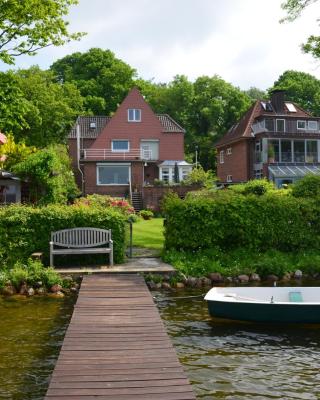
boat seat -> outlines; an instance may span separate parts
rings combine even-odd
[[[299,291],[290,291],[289,294],[289,301],[292,302],[303,302],[303,300],[302,293]]]

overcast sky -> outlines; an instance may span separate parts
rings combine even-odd
[[[320,30],[316,18],[320,16],[320,2],[310,6],[296,22],[279,25],[279,19],[285,15],[280,6],[282,0],[93,0],[80,0],[79,5],[72,8],[69,17],[71,31],[84,31],[88,34],[79,42],[74,42],[61,48],[49,48],[41,51],[34,57],[20,57],[16,65],[23,68],[37,63],[42,68],[47,68],[57,59],[76,51],[83,52],[94,46],[112,50],[116,56],[135,68],[140,76],[146,79],[153,79],[157,82],[168,82],[177,74],[185,74],[192,80],[201,75],[219,75],[224,79],[243,89],[253,86],[266,90],[286,69],[293,69],[311,73],[320,79],[320,71],[319,62],[315,62],[312,57],[301,53],[300,46],[310,34],[319,34]],[[0,69],[5,69],[2,63]]]

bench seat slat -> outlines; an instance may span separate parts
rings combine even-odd
[[[113,265],[113,244],[111,230],[107,230],[98,228],[86,227],[81,228],[76,228],[66,229],[54,232],[51,233],[50,252],[50,265],[53,266],[53,255],[84,254],[99,254],[106,253],[110,254],[110,264]],[[105,247],[106,244],[110,247]]]

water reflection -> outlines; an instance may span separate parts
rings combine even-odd
[[[75,298],[71,297],[60,300],[47,298],[13,299],[4,299],[0,297],[0,399],[31,400],[39,400],[43,398],[47,389],[49,378],[55,364],[72,312]]]
[[[163,319],[174,343],[180,359],[184,365],[199,399],[249,399],[320,399],[320,325],[303,325],[259,324],[212,319],[208,314],[206,303],[201,298],[181,299],[175,297],[199,294],[199,291],[187,291],[174,293],[156,293],[157,302]]]

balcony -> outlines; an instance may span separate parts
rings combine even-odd
[[[151,151],[153,150],[139,149],[131,149],[128,151],[112,151],[112,149],[81,149],[81,159],[88,161],[100,160],[117,161],[132,161],[136,160],[147,161],[157,160],[158,156]]]
[[[281,156],[279,159],[279,154],[280,153],[276,152],[274,157],[269,156],[268,161],[270,163],[294,163],[313,164],[318,163],[318,156],[317,152],[308,152],[307,154],[304,152],[296,152],[292,153],[291,151],[286,151],[288,152],[281,152]]]

